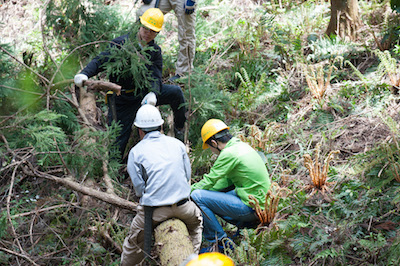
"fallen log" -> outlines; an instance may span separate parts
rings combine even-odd
[[[155,243],[156,248],[156,252],[160,260],[160,265],[168,265],[177,266],[179,265],[192,254],[194,253],[194,249],[191,241],[189,235],[186,225],[179,219],[173,218],[165,221],[156,227],[154,231]]]

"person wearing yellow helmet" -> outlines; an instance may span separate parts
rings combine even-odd
[[[195,29],[196,21],[196,14],[195,10],[197,5],[197,0],[143,0],[143,4],[137,11],[137,15],[138,17],[150,8],[154,7],[159,8],[165,14],[166,14],[173,10],[177,20],[178,24],[177,26],[178,32],[179,49],[175,66],[176,68],[175,75],[170,78],[169,81],[174,81],[182,77],[193,69],[193,64],[195,55],[196,41]]]
[[[259,154],[249,145],[232,136],[229,131],[229,127],[222,121],[218,119],[210,119],[203,126],[201,130],[201,135],[203,142],[203,149],[210,148],[212,152],[218,155],[218,157],[211,169],[209,173],[204,175],[203,179],[191,186],[191,197],[198,205],[205,215],[203,217],[203,237],[209,242],[213,244],[208,247],[204,248],[199,252],[202,253],[212,251],[216,244],[220,250],[231,246],[232,241],[227,241],[227,236],[217,218],[218,216],[226,221],[239,227],[243,227],[244,225],[255,224],[259,222],[255,212],[249,202],[249,195],[253,196],[260,202],[264,202],[265,196],[269,189],[271,182],[264,162]],[[263,204],[260,208],[264,208]]]
[[[234,263],[232,259],[225,255],[217,252],[210,252],[208,253],[204,253],[197,256],[196,256],[188,262],[185,266],[234,266]]]
[[[184,107],[185,99],[181,88],[176,85],[162,84],[162,75],[163,61],[161,49],[155,42],[154,39],[161,30],[164,22],[164,16],[160,9],[156,8],[150,8],[141,16],[137,27],[133,27],[129,33],[116,38],[110,42],[110,46],[87,64],[87,65],[79,74],[75,75],[74,80],[75,85],[79,87],[83,87],[85,81],[99,73],[107,70],[109,81],[117,84],[121,86],[121,95],[113,95],[109,97],[108,106],[108,122],[110,125],[113,120],[120,123],[122,128],[116,141],[119,147],[120,154],[122,158],[121,162],[125,162],[124,157],[125,151],[131,132],[131,128],[137,111],[142,104],[162,105],[169,104],[174,114],[174,125],[178,132],[182,132],[186,119],[186,108]],[[108,65],[117,61],[115,57],[122,53],[117,51],[127,51],[122,60],[127,60],[128,62],[124,62],[125,68],[121,69],[110,69]],[[142,66],[134,65],[139,63],[129,62],[129,55],[138,53],[142,54],[140,56],[143,60]],[[135,74],[144,72],[142,78],[138,78]],[[131,66],[135,66],[134,70]]]

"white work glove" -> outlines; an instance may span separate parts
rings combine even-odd
[[[151,104],[151,105],[155,106],[157,102],[156,94],[153,92],[149,92],[143,99],[141,103],[141,105],[147,104]]]
[[[193,13],[195,10],[196,5],[196,1],[194,0],[185,0],[184,5],[185,14],[189,15]]]
[[[77,74],[76,76],[75,74],[74,81],[75,85],[79,87],[83,87],[83,82],[87,80],[88,80],[88,76],[87,76],[84,74]]]

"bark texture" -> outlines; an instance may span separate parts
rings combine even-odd
[[[160,259],[161,265],[179,265],[192,254],[194,253],[193,246],[189,236],[188,231],[185,224],[181,220],[177,219],[169,219],[162,223],[156,227],[154,232],[155,240],[155,244],[157,248],[157,252]]]
[[[356,40],[358,30],[361,22],[360,23],[358,8],[358,0],[331,0],[331,15],[330,22],[326,31],[326,33],[329,37],[332,33],[343,38],[349,38],[352,40]]]

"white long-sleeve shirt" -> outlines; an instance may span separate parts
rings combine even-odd
[[[129,151],[127,169],[132,181],[137,196],[141,197],[139,203],[144,206],[156,206],[171,205],[176,203],[183,199],[188,198],[190,194],[190,188],[189,181],[191,177],[191,168],[189,159],[184,144],[177,139],[162,134],[158,131],[154,131],[146,134],[144,138]]]

